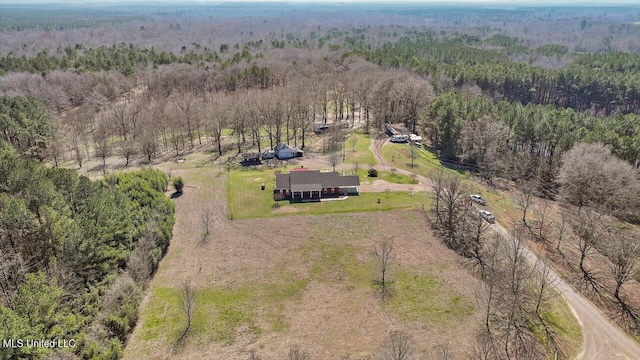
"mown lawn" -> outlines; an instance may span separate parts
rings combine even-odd
[[[360,179],[361,184],[370,183],[376,180],[383,180],[391,183],[402,184],[417,184],[420,182],[418,180],[410,176],[389,171],[377,171],[377,177],[370,177],[368,174],[369,168],[365,169],[359,169],[357,173]]]
[[[427,177],[431,176],[436,170],[441,169],[447,172],[464,176],[464,174],[444,168],[441,163],[434,154],[423,149],[414,148],[414,153],[413,166],[411,166],[411,147],[407,144],[403,144],[389,143],[384,146],[382,151],[384,159],[389,163],[389,165],[408,170]]]
[[[373,144],[369,135],[354,133],[347,138],[345,146],[346,154],[345,162],[354,164],[357,163],[363,167],[376,165],[377,162],[372,151]],[[354,148],[353,141],[356,140]]]
[[[227,186],[228,216],[232,219],[241,219],[280,216],[298,214],[321,214],[351,212],[381,211],[422,206],[429,201],[427,194],[423,192],[414,193],[406,192],[362,193],[344,200],[339,200],[322,202],[292,203],[285,201],[276,202],[273,198],[273,191],[275,187],[275,170],[235,170],[227,173]],[[392,182],[411,183],[412,178],[397,174],[383,172],[382,178]],[[265,183],[265,190],[261,190],[261,185]],[[366,171],[364,170],[361,176],[366,177]],[[283,169],[284,173],[289,170]]]
[[[479,194],[487,200],[488,205],[488,209],[494,213],[499,221],[505,225],[512,223],[517,219],[520,211],[516,200],[495,189],[484,187],[471,180],[468,173],[464,171],[457,171],[444,167],[434,154],[424,149],[415,149],[414,167],[411,166],[410,147],[406,144],[395,144],[391,143],[384,146],[383,151],[383,156],[390,165],[410,171],[411,171],[426,177],[430,177],[439,169],[453,175],[461,177],[471,193]]]

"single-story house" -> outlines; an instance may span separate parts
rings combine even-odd
[[[277,158],[281,160],[290,159],[296,157],[302,156],[302,151],[295,149],[284,143],[279,143],[274,149],[275,154]]]
[[[358,193],[360,183],[358,175],[350,175],[344,176],[340,175],[336,172],[321,172],[318,170],[312,170],[302,168],[291,171],[289,174],[276,174],[276,187],[274,191],[274,198],[279,199],[297,199],[301,200],[306,199],[319,199],[325,197],[334,197],[342,195]]]

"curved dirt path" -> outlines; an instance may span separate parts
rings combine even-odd
[[[594,360],[640,360],[640,345],[616,325],[599,309],[593,303],[578,292],[551,268],[550,277],[557,291],[562,295],[580,324],[583,338],[582,350],[575,359]],[[374,139],[373,150],[374,155],[379,163],[379,167],[386,170],[393,168],[382,158],[382,149],[387,141],[386,137]],[[539,260],[538,256],[525,246],[527,260],[533,264]],[[509,236],[508,231],[498,223],[490,226],[505,238]],[[430,184],[429,180],[422,176],[415,174],[418,179],[426,184]],[[413,174],[412,172],[396,168],[398,173],[409,175]]]

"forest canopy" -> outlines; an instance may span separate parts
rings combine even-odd
[[[0,358],[15,358],[51,356],[51,352],[72,351],[85,358],[112,358],[120,356],[125,338],[136,322],[141,288],[154,271],[168,246],[174,222],[174,205],[164,194],[169,179],[163,172],[151,169],[115,174],[101,181],[92,181],[72,170],[49,168],[34,160],[22,158],[4,140],[0,140],[0,314],[0,337],[4,339],[75,339],[77,343],[74,349],[58,350],[29,347],[0,349]]]

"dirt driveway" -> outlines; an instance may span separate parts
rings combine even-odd
[[[583,336],[583,349],[576,359],[594,360],[599,359],[606,360],[615,359],[636,360],[640,359],[640,346],[628,335],[608,319],[604,313],[589,300],[583,296],[564,280],[552,268],[551,273],[554,281],[556,290],[563,296],[580,324]],[[389,167],[382,155],[382,148],[387,142],[387,137],[374,140],[374,155],[380,164]],[[508,236],[507,230],[498,224],[491,226],[504,237]],[[539,258],[527,247],[527,256],[530,262],[535,263]],[[418,176],[419,181],[429,181],[425,177]],[[407,173],[412,172],[402,170]]]
[[[374,192],[397,191],[407,191],[412,192],[427,191],[431,188],[426,184],[422,182],[415,184],[403,184],[391,183],[384,180],[375,180],[370,184],[364,184],[360,186],[360,192]]]

